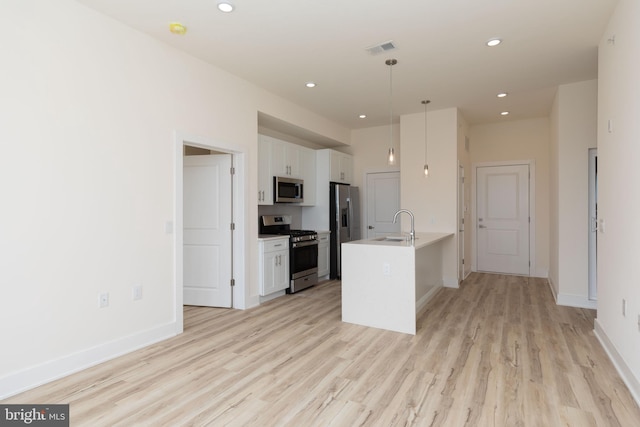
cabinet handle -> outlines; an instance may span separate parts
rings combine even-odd
[[[275,244],[274,247],[278,247],[283,246],[283,244]]]

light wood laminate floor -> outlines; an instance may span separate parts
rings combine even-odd
[[[299,294],[287,295],[247,311],[186,307],[184,334],[5,400],[3,403],[70,403],[71,426],[375,426],[640,426],[640,411],[592,332],[595,311],[555,306],[546,280],[520,277],[472,273],[459,289],[441,289],[420,317],[416,336],[341,323],[340,282],[326,282]]]

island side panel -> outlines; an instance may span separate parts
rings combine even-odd
[[[414,247],[404,247],[347,243],[342,245],[342,320],[346,322],[411,334],[416,333],[415,252]]]
[[[417,249],[415,254],[416,282],[416,313],[418,313],[437,292],[443,285],[442,264],[443,260],[442,245],[442,240]]]

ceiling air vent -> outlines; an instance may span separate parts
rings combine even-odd
[[[366,50],[367,51],[372,55],[376,55],[381,53],[390,51],[396,49],[396,47],[393,41],[387,41],[373,46],[367,47]]]

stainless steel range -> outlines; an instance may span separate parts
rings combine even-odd
[[[286,293],[294,293],[314,285],[318,282],[318,267],[317,263],[318,259],[318,249],[317,232],[310,230],[291,230],[290,225],[293,218],[289,215],[265,215],[260,217],[259,228],[259,234],[289,235],[290,281],[290,286]]]

